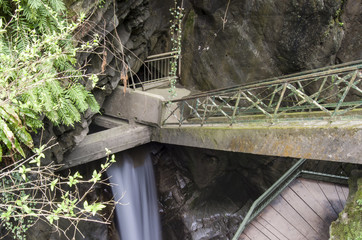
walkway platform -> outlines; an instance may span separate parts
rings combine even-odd
[[[343,185],[306,179],[300,178],[295,180],[254,219],[246,228],[240,236],[238,240],[325,240],[329,239],[329,227],[332,221],[336,220],[339,214],[345,206],[348,194],[348,187]]]
[[[361,146],[362,138],[362,121],[358,120],[349,120],[347,121],[336,121],[331,123],[327,121],[295,121],[281,122],[273,124],[267,123],[239,123],[232,126],[224,124],[208,124],[201,127],[196,125],[189,125],[185,124],[180,127],[177,125],[167,125],[160,128],[153,137],[153,141],[162,143],[226,151],[249,153],[253,154],[297,158],[344,162],[360,164],[361,162],[362,150]]]

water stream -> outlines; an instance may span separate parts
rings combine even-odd
[[[119,200],[123,204],[116,207],[117,226],[121,240],[161,240],[161,231],[158,207],[156,188],[152,162],[150,154],[142,149],[137,149],[129,151],[123,152],[116,155],[117,163],[113,164],[106,174],[111,177],[110,181],[113,185],[112,190],[115,200]]]

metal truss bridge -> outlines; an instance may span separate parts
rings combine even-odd
[[[162,126],[175,124],[182,126],[186,124],[195,124],[199,125],[219,123],[232,125],[239,122],[267,122],[271,123],[292,120],[327,120],[331,122],[337,120],[362,119],[361,107],[362,103],[362,60],[344,64],[268,79],[259,82],[206,92],[180,99],[164,102],[166,112],[162,122]]]

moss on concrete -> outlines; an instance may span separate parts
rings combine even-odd
[[[339,217],[336,221],[332,223],[330,230],[330,239],[335,240],[362,240],[362,171],[359,171],[356,175],[356,172],[350,179],[349,185],[350,191],[347,203],[344,210],[340,213]]]

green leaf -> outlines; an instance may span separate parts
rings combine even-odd
[[[0,129],[0,141],[4,143],[9,150],[12,149],[12,145],[10,141],[6,136],[4,132],[3,133],[2,129]]]
[[[94,184],[95,183],[101,180],[101,174],[99,173],[95,170],[93,172],[91,182],[92,180]]]
[[[67,182],[70,187],[72,187],[72,186],[77,184],[78,182],[79,184],[79,180],[78,179],[84,178],[79,174],[78,170],[73,176],[69,176],[69,181]]]
[[[105,148],[106,154],[106,156],[109,156],[111,154],[111,150],[110,150],[107,148]]]
[[[27,128],[23,127],[16,126],[15,133],[16,137],[24,144],[28,147],[31,148],[33,148],[33,140],[30,134],[26,129]]]
[[[7,220],[5,221],[9,221],[11,216],[12,216],[13,212],[12,205],[8,205],[7,211],[2,212],[1,217],[1,218]]]
[[[9,141],[11,142],[12,148],[15,148],[15,144],[14,142],[15,136],[14,134],[9,127],[5,121],[1,118],[0,119],[0,128],[4,133]]]
[[[30,168],[26,168],[23,164],[19,169],[18,171],[21,175],[21,176],[25,181],[27,180],[27,176],[26,175],[30,170]]]
[[[57,183],[59,179],[57,179],[59,178],[55,179],[51,182],[51,186],[50,187],[51,191],[54,191],[55,186]]]
[[[49,215],[46,217],[50,224],[53,224],[54,220],[59,220],[59,216],[58,216],[54,214],[50,215]]]
[[[84,202],[83,206],[85,211],[90,212],[91,212],[94,217],[96,213],[106,207],[104,204],[100,203],[94,203],[90,205],[89,205],[87,201],[84,201]]]

